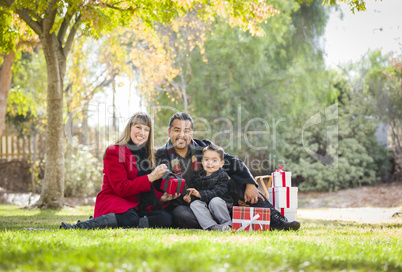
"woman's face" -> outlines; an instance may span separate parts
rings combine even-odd
[[[130,132],[131,139],[136,146],[141,145],[145,143],[148,139],[150,132],[150,127],[148,127],[148,126],[136,123],[131,126],[131,134]]]

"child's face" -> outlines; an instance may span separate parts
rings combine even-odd
[[[221,159],[218,152],[212,150],[208,150],[204,153],[203,157],[202,162],[203,167],[206,172],[207,175],[209,175],[215,172],[220,169],[224,165],[224,161],[222,160]]]

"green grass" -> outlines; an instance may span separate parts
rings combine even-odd
[[[260,232],[256,233],[242,232],[216,232],[167,229],[156,230],[150,229],[79,230],[58,230],[61,221],[72,223],[79,219],[86,220],[92,213],[93,207],[68,208],[58,211],[23,210],[16,206],[0,205],[0,271],[342,271],[402,271],[402,224],[374,225],[332,221],[308,220],[302,221],[302,228],[296,232]],[[37,230],[23,229],[32,228]]]

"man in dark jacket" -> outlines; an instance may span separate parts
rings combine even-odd
[[[169,124],[168,133],[170,138],[166,144],[157,150],[156,156],[157,164],[166,164],[171,171],[182,176],[186,180],[191,180],[194,172],[201,168],[202,150],[212,143],[208,140],[199,140],[193,138],[193,120],[188,114],[181,112],[173,115],[170,120]],[[263,195],[259,193],[257,188],[258,184],[255,181],[246,165],[240,160],[226,153],[224,157],[225,163],[223,168],[230,177],[229,186],[229,190],[234,201],[234,206],[243,203],[252,207],[262,207],[271,209],[270,229],[283,230],[296,230],[300,228],[300,223],[296,221],[290,222],[276,210],[273,206]],[[186,204],[182,196],[171,201],[170,208],[172,211],[173,219],[177,227],[184,228],[201,228],[195,216],[191,210]]]

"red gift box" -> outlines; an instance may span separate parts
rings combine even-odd
[[[167,170],[162,177],[162,180],[160,189],[168,193],[169,194],[173,194],[177,193],[181,194],[183,190],[185,183],[185,179],[184,179],[168,170]]]
[[[270,209],[268,208],[244,207],[240,207],[237,206],[233,207],[232,225],[232,229],[239,231],[245,230],[246,231],[268,231],[270,227]]]

